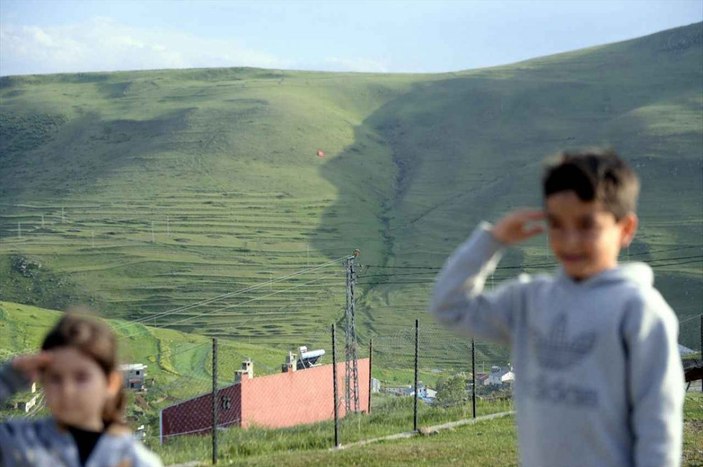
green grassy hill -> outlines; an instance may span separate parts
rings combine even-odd
[[[368,124],[380,130],[390,147],[397,168],[393,197],[386,199],[385,268],[374,270],[380,282],[388,280],[388,286],[375,286],[372,296],[388,307],[403,310],[409,302],[424,307],[429,288],[417,283],[428,281],[436,271],[420,268],[439,265],[481,219],[493,220],[512,207],[541,204],[539,180],[543,158],[565,148],[600,145],[614,147],[639,171],[644,185],[640,205],[641,228],[634,244],[622,253],[622,260],[645,260],[654,266],[657,285],[682,318],[700,313],[703,306],[703,30],[701,23],[634,40],[490,69],[460,73],[417,85],[413,91],[387,104],[368,119]],[[533,272],[552,269],[555,263],[542,238],[507,254],[494,280],[515,275],[515,268]],[[368,320],[377,326],[398,319],[391,313],[377,317],[382,306],[375,305]],[[683,329],[682,338],[690,345],[699,346],[696,329]],[[332,172],[335,165],[343,164],[341,157],[325,168]],[[350,204],[354,195],[339,197]]]
[[[120,352],[120,361],[126,363],[141,363],[147,365],[147,392],[130,396],[134,399],[128,406],[128,414],[135,427],[142,424],[149,424],[151,434],[158,433],[158,410],[177,402],[212,391],[212,340],[204,336],[137,324],[120,320],[107,320],[118,337]],[[16,354],[36,352],[48,330],[58,319],[62,312],[8,302],[0,302],[0,362],[4,362]],[[220,387],[233,383],[234,374],[244,359],[251,358],[254,362],[255,375],[280,373],[280,364],[284,361],[285,353],[270,347],[225,339],[218,339],[218,379]],[[0,409],[0,416],[4,415]]]
[[[434,350],[465,350],[465,343],[447,344],[423,312],[432,278],[448,253],[482,219],[491,220],[510,207],[539,203],[538,173],[544,156],[564,148],[612,144],[642,174],[641,232],[623,258],[649,260],[655,268],[658,286],[683,319],[700,312],[703,301],[703,156],[703,25],[699,23],[634,40],[493,68],[435,75],[346,74],[250,69],[221,69],[73,74],[0,78],[0,299],[61,309],[73,303],[87,303],[109,316],[279,347],[327,342],[330,323],[342,317],[345,300],[343,258],[359,247],[362,253],[357,292],[360,336],[402,336],[418,315],[437,337]],[[496,281],[520,269],[533,272],[554,267],[543,238],[507,255]],[[683,329],[682,342],[695,348],[697,332]]]

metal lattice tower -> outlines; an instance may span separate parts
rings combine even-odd
[[[359,250],[355,250],[353,255],[345,259],[346,279],[346,297],[345,320],[345,403],[346,413],[359,412],[359,396],[358,363],[357,344],[355,322],[355,305],[354,288],[356,280],[355,259],[359,254]]]

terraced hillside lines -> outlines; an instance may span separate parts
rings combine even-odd
[[[481,220],[495,220],[502,213],[520,206],[541,205],[539,181],[543,157],[566,148],[612,144],[638,170],[644,183],[640,206],[641,228],[634,245],[622,252],[622,260],[645,260],[654,266],[658,287],[682,318],[698,313],[703,299],[703,71],[703,25],[699,23],[635,40],[491,69],[462,72],[416,86],[412,91],[384,105],[365,121],[387,141],[396,168],[392,191],[383,209],[385,256],[380,265],[400,267],[377,279],[366,301],[374,312],[367,314],[365,324],[376,330],[395,320],[406,309],[425,308],[433,275],[406,276],[403,267],[437,267]],[[550,271],[556,266],[542,237],[518,249],[511,249],[501,264],[516,268],[512,273]],[[340,199],[349,202],[357,195],[341,185]],[[341,157],[325,168],[332,172],[345,162]],[[692,343],[695,336],[685,334],[681,338]]]
[[[0,278],[3,282],[0,298],[61,308],[84,301],[114,316],[285,348],[325,337],[330,323],[341,320],[344,304],[344,272],[340,263],[314,269],[361,249],[357,310],[360,337],[389,334],[419,317],[423,327],[433,325],[425,310],[434,275],[448,254],[482,220],[492,220],[515,206],[540,205],[539,177],[543,156],[565,148],[612,144],[642,174],[641,229],[634,243],[622,255],[623,260],[646,260],[654,266],[658,287],[682,319],[700,312],[703,291],[703,24],[699,23],[634,40],[487,69],[434,75],[341,74],[233,68],[16,77],[0,78]],[[507,252],[494,278],[495,283],[521,272],[539,273],[556,267],[543,237]],[[439,358],[446,350],[440,334],[428,353]],[[691,347],[695,335],[683,329],[682,343]],[[508,356],[487,348],[484,353],[503,360]]]
[[[210,339],[200,335],[182,333],[174,330],[158,328],[119,320],[107,320],[118,336],[120,348],[120,360],[129,363],[143,363],[148,365],[148,375],[157,382],[158,391],[175,400],[206,391],[211,384],[211,355],[212,343]],[[61,312],[8,302],[0,302],[0,358],[4,360],[19,353],[36,351],[49,328],[60,318]],[[282,351],[268,347],[219,339],[221,358],[218,368],[223,385],[231,381],[235,371],[246,357],[255,360],[257,374],[271,374],[279,372],[284,356]]]
[[[338,189],[318,172],[322,165],[355,142],[356,133],[365,135],[364,151],[369,157],[365,171],[378,176],[383,160],[373,154],[385,143],[364,130],[356,130],[365,117],[385,102],[407,91],[415,78],[407,76],[358,75],[235,69],[71,75],[3,79],[1,131],[17,133],[4,152],[0,183],[4,204],[0,211],[1,253],[41,264],[42,272],[31,277],[18,276],[9,263],[5,272],[15,285],[3,297],[23,301],[27,290],[43,290],[29,299],[47,305],[80,301],[92,302],[114,316],[133,317],[150,315],[258,284],[348,253],[363,243],[367,255],[376,250],[374,232],[365,233],[374,222],[379,194],[370,195],[363,206],[330,209]],[[336,272],[318,271],[303,283],[273,283],[266,297],[242,296],[242,303],[231,302],[175,315],[172,324],[181,329],[267,339],[279,343],[315,332],[312,328],[337,319],[344,288]],[[364,233],[357,243],[342,238],[342,232]],[[322,213],[338,220],[337,225],[321,226]],[[340,174],[337,180],[357,183],[358,174]],[[324,149],[327,160],[315,156],[318,148]],[[64,277],[58,285],[52,277]]]
[[[307,239],[316,224],[321,209],[325,207],[324,200],[312,199],[306,201],[279,194],[214,194],[196,193],[191,197],[171,195],[155,199],[153,205],[115,201],[109,204],[16,206],[2,212],[4,229],[16,222],[24,226],[20,233],[5,230],[3,246],[10,254],[40,257],[50,252],[52,267],[68,274],[84,288],[95,292],[96,300],[124,316],[148,318],[169,309],[198,302],[225,292],[233,295],[230,299],[167,315],[149,322],[184,329],[198,329],[215,334],[230,333],[245,337],[250,334],[287,337],[294,322],[298,332],[318,325],[318,311],[331,308],[338,311],[344,302],[344,273],[340,263],[317,268],[322,257],[308,246]],[[308,269],[312,271],[286,280],[277,279]],[[247,294],[236,291],[250,289]]]

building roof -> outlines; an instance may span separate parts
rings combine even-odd
[[[123,364],[119,366],[120,371],[140,370],[145,369],[149,366],[139,363],[135,363],[131,364]]]

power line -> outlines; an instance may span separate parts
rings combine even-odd
[[[364,267],[369,268],[411,270],[417,270],[438,271],[442,269],[441,267],[425,266],[399,266],[377,265],[364,265]],[[496,267],[495,270],[532,269],[542,267],[558,266],[559,262],[551,262],[547,263],[540,263],[519,265],[501,266]],[[703,259],[703,255],[687,255],[689,256],[684,256],[669,258],[654,258],[647,261],[647,264],[682,260]],[[388,274],[389,276],[408,275],[413,275],[409,273],[407,274]],[[380,275],[372,276],[368,275],[361,276],[363,277],[371,277],[382,276]],[[650,254],[648,253],[642,253],[637,255]],[[631,254],[630,256],[636,256],[636,254]],[[424,273],[417,273],[418,275]]]
[[[438,271],[442,269],[441,267],[421,266],[394,266],[372,265],[364,265],[368,268],[411,270],[417,270]],[[510,266],[499,266],[495,268],[496,271],[501,270],[532,269],[542,267],[553,267],[558,266],[559,262],[552,262],[548,263],[541,263]],[[647,261],[647,263],[654,263],[663,261],[667,261],[688,259],[703,258],[703,255],[689,255],[691,256],[668,258],[655,258]],[[636,255],[630,254],[631,257]],[[399,274],[391,274],[395,276]],[[362,277],[370,277],[366,275]]]
[[[703,255],[680,256],[682,257],[654,259],[646,262],[654,268],[659,268],[689,264],[694,264],[703,261]],[[425,280],[413,280],[383,281],[379,282],[371,281],[360,281],[358,285],[408,285],[427,284],[433,282],[434,276]],[[378,274],[361,276],[361,279],[365,279],[377,277],[423,276],[431,272],[416,272],[412,273]],[[546,265],[544,264],[537,264],[533,265],[497,267],[496,271],[511,269],[530,270]],[[401,270],[406,269],[417,269],[438,270],[441,268],[435,268],[418,266],[406,267],[394,267]],[[554,263],[548,265],[555,267],[559,264]],[[376,266],[367,266],[371,268]]]
[[[274,292],[259,297],[255,297],[249,300],[219,308],[215,310],[210,311],[206,311],[199,315],[192,316],[178,321],[172,322],[167,323],[161,326],[153,326],[156,327],[173,326],[193,319],[201,317],[206,314],[208,314],[227,309],[239,307],[251,302],[292,290],[307,285],[311,284],[317,281],[317,279],[310,280],[311,281]],[[247,323],[241,323],[242,325]]]
[[[344,260],[347,256],[344,256],[334,260],[311,268],[307,268],[288,275],[273,279],[242,289],[236,291],[230,292],[198,302],[169,310],[159,313],[130,321],[130,324],[139,323],[143,323],[176,313],[204,305],[210,303],[258,289],[288,279],[326,267]]]
[[[695,319],[700,319],[700,318],[703,314],[698,314],[679,321],[679,325]]]

